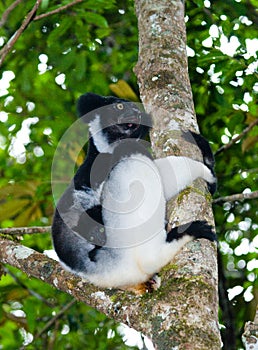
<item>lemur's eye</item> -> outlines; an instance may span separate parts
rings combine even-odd
[[[116,106],[118,110],[123,110],[124,109],[124,105],[122,103],[118,103]]]

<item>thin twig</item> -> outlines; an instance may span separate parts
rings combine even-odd
[[[52,318],[51,318],[41,330],[40,332],[35,335],[34,340],[38,338],[53,325],[56,321],[58,319],[63,316],[63,314],[77,302],[78,301],[74,298],[67,304]]]
[[[6,318],[11,321],[18,325],[27,330],[28,323],[26,317],[20,316],[16,316],[13,314],[9,312],[3,311]]]
[[[34,20],[35,21],[39,20],[44,18],[55,14],[65,10],[79,3],[83,2],[83,0],[76,0],[66,5],[60,7],[56,9],[43,14],[41,14],[35,17]]]
[[[213,203],[224,202],[230,202],[239,200],[250,199],[258,198],[258,191],[254,191],[254,192],[247,193],[243,193],[231,195],[230,196],[220,197],[216,199],[213,200]]]
[[[22,235],[26,234],[45,233],[49,233],[51,230],[51,226],[33,226],[31,227],[20,227],[8,228],[4,228],[0,229],[0,234],[13,235]]]
[[[36,2],[32,9],[28,14],[22,23],[20,27],[10,39],[3,48],[0,52],[0,57],[1,55],[0,62],[0,68],[3,63],[5,58],[7,55],[12,49],[14,45],[23,32],[29,24],[33,18],[42,0],[36,0]]]
[[[2,17],[0,21],[0,27],[2,27],[6,22],[8,18],[8,17],[12,10],[14,10],[17,5],[23,1],[24,0],[17,0],[13,2],[5,11],[2,15]]]
[[[242,133],[241,133],[237,136],[231,139],[231,140],[228,144],[224,145],[218,149],[215,153],[215,157],[216,156],[225,150],[229,148],[239,140],[251,130],[254,126],[258,124],[258,118],[253,122],[248,126],[248,127],[244,129]]]

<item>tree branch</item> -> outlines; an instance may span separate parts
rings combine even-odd
[[[56,9],[43,14],[41,14],[35,17],[34,20],[35,21],[40,20],[47,17],[58,13],[62,11],[66,10],[71,7],[79,3],[83,2],[83,0],[76,0],[66,5],[60,7]]]
[[[47,233],[51,232],[51,226],[33,226],[31,227],[21,227],[5,228],[1,228],[0,230],[0,234],[11,235],[21,235],[28,234],[43,233]]]
[[[131,326],[138,323],[136,314],[139,307],[140,309],[141,299],[138,297],[128,293],[127,299],[125,296],[125,292],[119,291],[115,292],[110,290],[100,292],[98,288],[90,284],[84,280],[65,270],[61,266],[58,262],[32,249],[19,244],[15,242],[0,238],[0,261],[11,265],[18,268],[29,276],[32,276],[42,280],[60,290],[73,295],[76,299],[85,303],[95,308],[104,313],[111,318],[124,322]],[[116,298],[112,299],[112,298],[116,293]]]
[[[0,54],[0,67],[1,67],[7,55],[11,50],[16,42],[19,38],[23,32],[32,20],[35,21],[40,20],[49,16],[56,14],[82,2],[84,1],[82,0],[76,0],[66,5],[60,7],[52,11],[36,16],[35,15],[36,12],[42,0],[37,0],[33,8],[29,13],[25,19],[20,27],[10,39],[5,46],[1,49]],[[3,26],[7,19],[10,12],[23,0],[16,0],[4,13],[1,19],[0,23],[0,27]]]
[[[146,335],[151,338],[153,334],[153,330],[160,333],[172,324],[178,325],[180,320],[175,320],[175,315],[178,311],[178,304],[175,296],[179,289],[188,291],[187,294],[188,300],[184,299],[184,303],[180,304],[180,312],[190,313],[194,311],[192,301],[195,296],[192,289],[193,284],[199,286],[198,302],[209,306],[211,302],[216,303],[214,294],[211,288],[205,289],[205,285],[210,285],[216,275],[210,273],[211,265],[204,263],[204,258],[207,253],[207,244],[200,240],[194,243],[192,242],[188,245],[189,249],[197,249],[192,246],[200,243],[201,247],[199,251],[199,261],[195,269],[195,274],[189,279],[186,275],[182,275],[181,270],[185,269],[185,262],[181,262],[175,259],[174,264],[178,264],[178,269],[173,269],[173,276],[171,281],[167,277],[172,275],[166,268],[160,276],[164,278],[164,282],[158,291],[140,297],[130,293],[118,290],[107,290],[101,291],[93,285],[63,269],[59,263],[42,254],[15,242],[4,239],[0,237],[0,261],[18,268],[29,276],[35,277],[49,284],[62,291],[68,293],[78,300],[87,304],[119,322],[122,322],[135,329],[142,332]],[[200,343],[205,334],[200,327]],[[185,331],[191,331],[191,325],[185,325]],[[201,278],[198,276],[201,272]]]
[[[36,0],[36,2],[32,9],[22,23],[22,24],[20,27],[10,39],[0,52],[0,68],[3,63],[5,58],[7,55],[11,50],[18,39],[29,24],[30,23],[38,8],[42,0]]]
[[[258,309],[256,309],[256,313],[255,318],[253,322],[246,322],[244,329],[244,332],[242,336],[242,340],[246,350],[250,349],[254,349],[255,350],[257,348],[258,340]]]
[[[29,288],[22,282],[19,279],[15,274],[11,272],[9,268],[5,267],[4,266],[3,271],[11,276],[17,285],[18,285],[27,291],[28,293],[47,305],[49,307],[53,307],[53,304],[52,304],[42,296],[40,294]]]
[[[217,155],[231,147],[233,145],[245,135],[255,126],[258,125],[258,118],[254,121],[247,127],[237,136],[232,138],[231,140],[228,144],[224,145],[218,149],[215,153],[215,156],[217,156]]]
[[[0,27],[2,27],[6,22],[10,13],[16,8],[14,7],[16,7],[24,0],[17,0],[15,1],[6,9],[2,15],[2,17],[0,21]]]
[[[217,198],[213,200],[214,205],[216,203],[223,202],[234,201],[247,199],[251,199],[258,198],[258,191],[253,191],[255,192],[245,193],[241,193],[228,196],[222,197]]]

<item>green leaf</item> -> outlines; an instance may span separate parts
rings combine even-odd
[[[31,206],[21,212],[14,221],[14,226],[18,227],[21,226],[25,226],[29,224],[29,222],[41,217],[42,217],[42,213],[38,205],[38,203],[34,203],[36,204],[31,204]]]
[[[3,199],[7,198],[7,196],[11,196],[10,195],[16,198],[24,196],[33,196],[37,188],[38,185],[39,184],[32,181],[31,182],[22,184],[14,183],[16,184],[9,184],[5,186],[0,188],[0,200]]]
[[[126,81],[122,80],[117,80],[119,81],[115,84],[110,84],[109,86],[112,92],[116,94],[119,98],[127,99],[135,102],[139,102],[139,99],[130,86]]]
[[[11,218],[14,216],[26,207],[30,202],[30,200],[26,199],[13,199],[15,200],[8,201],[3,204],[1,204],[0,211],[0,221],[5,220],[3,219]]]
[[[100,27],[108,28],[108,23],[106,19],[106,18],[101,15],[97,13],[91,12],[86,12],[85,14],[85,18],[88,23],[93,24]]]
[[[47,9],[49,4],[49,0],[42,0],[41,5],[42,10],[46,10]]]
[[[60,71],[65,73],[70,67],[75,66],[73,65],[77,62],[76,61],[77,54],[75,50],[71,50],[71,52],[62,55],[60,60],[59,61],[59,67]]]
[[[81,81],[84,77],[85,80],[86,64],[86,60],[85,55],[83,52],[81,55],[77,55],[75,68],[74,75],[77,81]]]
[[[237,127],[241,126],[244,120],[244,117],[243,112],[236,112],[235,114],[231,116],[228,124],[228,128],[230,132],[232,135],[236,133],[237,131]]]
[[[242,143],[242,147],[241,145],[242,151],[243,153],[248,151],[254,147],[258,142],[258,136],[251,136],[247,137]]]
[[[55,45],[57,41],[59,44],[59,42],[61,38],[68,30],[72,25],[73,23],[69,17],[65,17],[61,22],[56,24],[56,26],[51,32],[48,37],[47,41],[49,46]]]

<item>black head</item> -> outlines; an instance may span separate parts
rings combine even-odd
[[[139,139],[144,137],[148,132],[151,127],[151,119],[150,115],[141,110],[135,103],[122,99],[114,97],[108,97],[100,96],[92,93],[88,93],[80,96],[78,103],[78,109],[79,115],[83,120],[89,124],[91,135],[96,146],[99,152],[105,152],[104,148],[111,145],[112,143],[123,139],[132,138]]]

